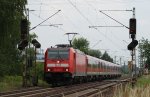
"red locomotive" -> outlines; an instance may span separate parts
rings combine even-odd
[[[85,54],[79,50],[75,49],[71,47],[61,47],[64,45],[60,45],[56,48],[48,48],[45,53],[44,78],[48,83],[55,84],[61,82],[67,82],[67,83],[71,81],[77,82],[86,81],[96,80],[100,80],[107,77],[108,78],[117,77],[121,76],[121,72],[120,68],[121,68],[119,65],[109,62],[93,57]]]

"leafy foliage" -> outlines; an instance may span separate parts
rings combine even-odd
[[[20,62],[20,54],[18,50],[17,49],[17,45],[19,41],[20,37],[20,21],[23,16],[24,18],[24,12],[23,14],[25,7],[26,2],[27,4],[27,0],[0,0],[0,75],[1,77],[5,75],[13,75],[20,74],[21,72],[21,66],[19,66]]]
[[[100,50],[97,50],[89,49],[88,54],[95,57],[100,58],[101,58],[102,55]]]
[[[73,47],[78,49],[82,51],[87,54],[88,52],[89,45],[89,41],[86,39],[82,37],[77,39],[75,38],[73,41]]]
[[[113,59],[109,56],[107,52],[105,51],[101,58],[101,59],[111,62],[113,62]]]
[[[141,55],[140,57],[142,57],[142,59],[145,59],[145,63],[143,65],[147,64],[149,70],[150,68],[150,41],[149,43],[148,39],[144,39],[144,37],[141,41],[141,44],[140,42],[139,47]]]
[[[73,47],[78,49],[82,51],[86,54],[99,58],[100,58],[107,61],[113,62],[113,59],[109,56],[107,52],[106,52],[102,55],[101,51],[99,50],[89,49],[89,41],[86,39],[82,37],[77,39],[75,38],[73,41]]]

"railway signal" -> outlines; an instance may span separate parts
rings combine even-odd
[[[132,50],[138,45],[138,41],[137,40],[133,40],[128,46],[128,48],[127,46],[128,50]]]
[[[18,49],[21,50],[25,49],[26,46],[28,46],[28,41],[26,40],[21,41],[18,45]]]
[[[131,18],[129,21],[129,25],[130,29],[129,27],[129,33],[132,34],[136,34],[136,19],[135,18]]]
[[[41,45],[35,38],[34,40],[33,38],[32,43],[36,48],[40,48],[41,46]]]
[[[18,45],[18,49],[20,50],[24,50],[27,45],[28,47],[28,20],[26,19],[22,19],[20,23],[21,35],[21,41]]]
[[[21,28],[21,39],[23,40],[27,39],[28,31],[28,20],[26,19],[22,19],[20,24]]]

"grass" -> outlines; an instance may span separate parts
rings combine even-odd
[[[136,84],[134,88],[130,88],[132,87],[129,85],[127,85],[124,89],[121,87],[116,90],[114,94],[116,94],[112,97],[150,97],[150,75],[145,75],[139,78],[138,79]]]
[[[0,84],[0,92],[5,91],[13,90],[14,89],[21,88],[21,83],[22,85],[21,81],[22,83],[22,77],[20,76],[5,76],[5,77],[1,79]]]
[[[10,91],[15,89],[19,89],[22,88],[22,76],[6,76],[0,80],[0,92]],[[38,82],[40,83],[37,85],[44,87],[48,87],[49,85],[45,82],[44,81],[39,79]]]
[[[150,75],[145,75],[143,76],[137,80],[136,86],[138,87],[142,87],[145,86],[150,85]]]

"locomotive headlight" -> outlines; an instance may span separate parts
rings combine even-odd
[[[49,68],[48,71],[51,71]]]
[[[69,71],[69,69],[66,69],[66,71]]]

